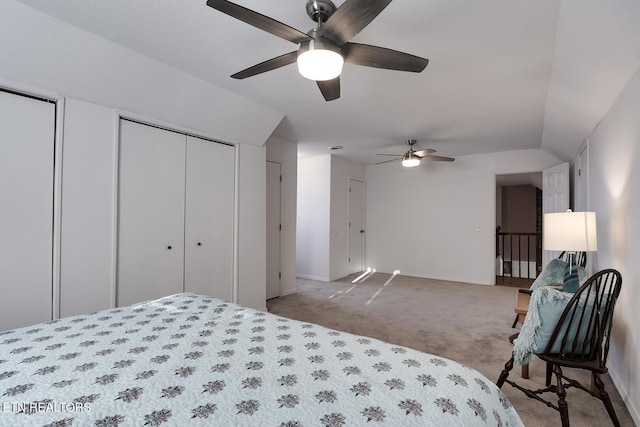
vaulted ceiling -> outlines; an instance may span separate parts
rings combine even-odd
[[[341,78],[342,90],[340,99],[326,103],[314,82],[300,76],[294,64],[243,80],[230,79],[231,74],[268,59],[297,49],[293,44],[241,22],[206,6],[206,0],[19,0],[28,5],[68,23],[270,107],[286,114],[274,135],[299,143],[299,151],[304,155],[329,153],[328,147],[338,145],[345,147],[338,154],[369,165],[380,160],[376,152],[404,152],[403,140],[418,139],[418,147],[438,149],[438,154],[454,156],[542,147],[563,160],[571,160],[640,64],[640,2],[634,0],[546,0],[542,1],[396,0],[351,41],[381,46],[428,58],[431,62],[420,75],[345,64]],[[240,4],[307,33],[314,25],[305,12],[305,0],[235,0]]]

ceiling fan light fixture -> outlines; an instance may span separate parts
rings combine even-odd
[[[302,43],[298,51],[297,62],[299,73],[305,78],[316,81],[325,81],[333,79],[340,76],[344,62],[344,58],[339,48],[333,44],[321,38],[317,40],[313,39]]]
[[[411,152],[404,154],[402,161],[402,166],[405,167],[416,167],[420,165],[420,160],[417,156],[413,156]]]

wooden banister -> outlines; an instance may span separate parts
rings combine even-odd
[[[502,232],[498,226],[496,229],[496,257],[502,256],[502,262],[503,268],[497,272],[497,276],[507,276],[530,279],[536,277],[542,261],[538,259],[538,254],[536,248],[536,243],[541,237],[541,233],[535,232]],[[530,269],[532,261],[535,266],[534,272]],[[523,261],[527,267],[522,268]],[[517,272],[514,264],[517,263]]]

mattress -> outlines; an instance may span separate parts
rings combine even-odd
[[[65,318],[25,328],[0,332],[0,426],[328,426],[335,427],[360,425],[375,426],[522,426],[522,422],[507,398],[494,384],[478,372],[451,360],[373,339],[281,317],[205,296],[193,294],[178,294],[156,300],[90,314]]]

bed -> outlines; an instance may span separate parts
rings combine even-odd
[[[184,293],[130,306],[57,320],[25,328],[0,332],[0,426],[307,426],[401,425],[466,426],[522,426],[522,422],[508,400],[494,384],[478,372],[448,359],[387,343],[277,316],[201,295]]]

